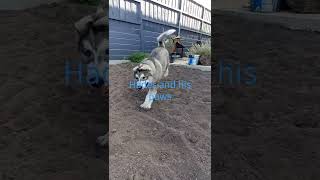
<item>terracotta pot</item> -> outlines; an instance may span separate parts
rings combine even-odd
[[[207,57],[203,56],[202,55],[199,59],[199,65],[210,66],[211,64],[211,59]]]

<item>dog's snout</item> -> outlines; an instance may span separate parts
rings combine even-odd
[[[93,77],[91,78],[89,78],[89,85],[93,87],[99,88],[103,86],[104,84],[104,80],[100,78],[96,79],[98,78]]]
[[[89,78],[90,85],[92,83],[96,83],[96,77],[93,77]]]

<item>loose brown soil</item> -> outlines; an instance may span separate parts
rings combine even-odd
[[[320,175],[320,126],[319,122],[320,116],[320,108],[319,104],[320,94],[320,54],[319,50],[320,34],[302,31],[294,31],[271,24],[266,24],[262,22],[252,21],[234,16],[216,15],[214,19],[214,47],[216,70],[213,91],[213,143],[212,157],[213,179],[234,180],[284,180],[317,179]],[[243,69],[248,63],[255,67],[257,80],[256,85],[248,86],[243,83],[230,85],[226,83],[222,84],[218,82],[219,73],[218,64],[221,60],[233,65],[235,75],[238,63]]]
[[[206,180],[210,180],[211,149],[210,151],[211,139],[211,73],[177,66],[170,66],[169,75],[164,81],[173,81],[184,80],[192,83],[192,89],[167,89],[163,88],[159,90],[158,94],[171,94],[175,97],[170,100],[155,101],[152,106],[152,110],[144,110],[139,107],[143,102],[148,90],[140,90],[129,88],[128,83],[133,80],[133,74],[132,70],[134,64],[110,65],[110,103],[109,101],[110,109],[110,149],[109,154],[110,162],[110,179],[115,180],[128,179],[145,179],[150,180],[154,178],[158,179],[183,180],[191,179]]]
[[[106,132],[107,116],[105,102],[99,92],[88,94],[89,89],[81,86],[74,82],[72,87],[66,87],[64,83],[64,68],[66,59],[75,64],[72,68],[76,69],[76,64],[80,60],[77,52],[73,25],[75,21],[88,14],[95,11],[95,8],[69,4],[57,5],[43,6],[23,11],[0,11],[0,102],[0,179],[5,180],[71,180],[106,179],[106,161],[107,153],[106,149],[98,148],[95,143],[96,137]],[[73,82],[77,77],[73,76]]]

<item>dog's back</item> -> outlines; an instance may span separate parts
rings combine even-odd
[[[167,69],[169,65],[169,53],[167,49],[163,47],[158,47],[154,49],[153,49],[150,55],[151,59],[150,60],[154,62],[152,63],[157,63],[153,61],[157,60],[161,65],[162,69],[162,73],[164,73]]]

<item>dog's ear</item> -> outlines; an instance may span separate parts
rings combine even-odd
[[[96,18],[98,19],[102,17],[107,16],[107,12],[106,9],[108,8],[106,8],[101,5],[97,7],[97,10],[95,14]]]
[[[107,0],[101,0],[97,8],[97,10],[95,14],[95,18],[96,20],[94,24],[94,26],[108,26],[108,19],[107,15],[108,11],[107,12],[108,7],[108,3]]]
[[[81,19],[74,24],[75,27],[77,32],[78,32],[79,35],[81,35],[87,32],[89,28],[90,22],[91,24],[94,20],[94,18],[90,15],[88,16],[86,16]]]
[[[133,72],[137,71],[139,68],[139,66],[137,66],[133,68]]]
[[[100,0],[99,5],[98,5],[96,13],[98,19],[99,18],[100,18],[104,16],[107,16],[108,10],[107,12],[108,6],[109,4],[107,0]]]
[[[93,25],[96,26],[103,26],[107,27],[108,25],[108,18],[109,17],[106,16],[102,17],[96,20]]]
[[[80,44],[79,44],[81,40],[81,39],[84,35],[88,33],[90,34],[92,32],[89,32],[91,24],[94,22],[94,18],[90,15],[88,16],[86,16],[82,18],[78,21],[75,24],[74,22],[74,26],[76,30],[76,41],[78,44],[78,48],[80,48]]]
[[[142,70],[151,71],[152,70],[150,66],[145,64],[142,65],[142,67],[141,65],[139,69]]]

